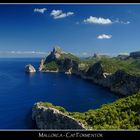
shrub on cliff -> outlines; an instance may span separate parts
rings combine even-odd
[[[43,71],[44,70],[51,70],[55,71],[58,70],[59,66],[58,65],[55,61],[52,61],[44,65]]]
[[[123,98],[119,99],[116,101],[112,103],[103,105],[98,109],[94,110],[92,109],[86,112],[81,113],[79,112],[67,112],[64,108],[59,106],[55,106],[50,103],[41,103],[43,106],[55,108],[62,112],[67,114],[78,120],[82,123],[88,128],[93,129],[131,129],[140,129],[140,93],[139,93]]]
[[[140,93],[139,93],[123,98],[122,98],[113,103],[104,105],[100,108],[95,110],[90,110],[86,112],[82,113],[78,113],[74,112],[68,113],[72,116],[77,119],[81,120],[93,129],[140,129]]]
[[[55,108],[56,109],[64,113],[67,111],[62,107],[60,106],[55,106],[51,103],[47,102],[40,102],[40,105],[47,107]]]

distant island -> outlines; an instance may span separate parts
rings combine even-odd
[[[107,105],[103,105],[101,108],[94,110],[90,110],[86,112],[82,113],[76,112],[67,112],[64,108],[55,106],[50,103],[36,103],[33,108],[32,116],[36,123],[38,128],[43,129],[81,129],[140,129],[140,86],[140,52],[133,52],[128,55],[119,55],[116,57],[111,57],[104,55],[100,55],[96,54],[92,57],[89,57],[85,59],[81,59],[73,54],[62,51],[60,47],[54,47],[52,52],[45,58],[41,60],[39,68],[39,72],[62,72],[66,74],[73,74],[82,78],[86,80],[89,80],[95,84],[97,84],[110,90],[119,96],[124,98],[119,99],[113,103]],[[47,116],[53,116],[50,118]],[[70,127],[68,127],[68,123]],[[57,124],[57,126],[54,125]]]

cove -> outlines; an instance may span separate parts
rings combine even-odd
[[[33,64],[37,69],[39,64],[40,60],[39,58],[29,59],[25,58],[15,59],[11,59],[5,58],[7,59],[0,59],[0,117],[0,129],[34,129],[35,127],[32,121],[31,116],[33,104],[40,101],[53,103],[54,105],[58,105],[64,107],[67,111],[71,111],[71,112],[75,111],[82,112],[86,111],[90,109],[95,109],[101,106],[101,105],[115,101],[115,100],[119,98],[108,90],[92,83],[92,82],[84,80],[74,75],[68,75],[61,73],[45,73],[37,72],[33,74],[26,74],[24,70],[25,65],[29,63]]]

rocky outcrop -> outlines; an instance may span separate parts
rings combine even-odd
[[[134,93],[139,91],[140,89],[140,78],[133,75],[131,75],[125,72],[126,71],[119,70],[114,73],[107,73],[105,70],[105,65],[103,65],[101,61],[99,61],[96,63],[90,66],[87,65],[89,64],[80,63],[77,61],[75,61],[75,59],[73,55],[72,56],[68,53],[64,53],[60,48],[54,48],[52,52],[45,58],[47,59],[42,60],[40,66],[40,71],[42,71],[42,68],[50,62],[53,61],[58,65],[58,69],[54,72],[63,72],[66,74],[74,74],[80,76],[81,78],[93,81],[93,82],[102,86],[108,88],[112,91],[118,94],[124,95],[126,96]],[[131,57],[136,57],[140,56],[140,53],[138,52],[129,53]],[[50,70],[45,69],[45,72],[50,72]],[[119,58],[122,59],[128,59],[129,56],[126,57],[128,58]]]
[[[122,70],[119,70],[117,71],[113,74],[111,75],[110,80],[110,87],[111,91],[118,93],[120,93],[122,95],[130,95],[139,91],[140,91],[140,78],[133,75],[131,75]]]
[[[140,91],[140,77],[139,77],[129,74],[122,70],[119,70],[112,74],[110,73],[105,73],[103,65],[99,62],[96,63],[90,67],[86,73],[79,72],[75,73],[77,75],[84,79],[93,81],[93,82],[102,86],[108,88],[113,92],[120,95],[127,96],[135,93],[139,91]]]
[[[86,74],[88,76],[92,77],[94,81],[95,80],[100,80],[104,78],[104,74],[102,73],[104,73],[103,66],[100,62],[98,62],[96,63],[89,68]]]
[[[66,74],[72,74],[72,66],[70,69],[67,69],[69,70],[64,73]]]
[[[35,68],[30,64],[29,64],[25,66],[25,71],[28,73],[32,73],[36,72]]]
[[[32,119],[35,120],[37,127],[37,128],[42,129],[85,129],[84,125],[79,122],[73,118],[69,116],[54,108],[50,107],[45,107],[41,105],[39,104],[41,103],[36,103],[33,108],[32,111]]]
[[[120,59],[121,60],[127,60],[129,57],[129,55],[125,54],[119,54],[116,58]]]
[[[140,51],[135,51],[137,52],[132,52],[130,53],[130,57],[135,58],[140,58]]]
[[[45,59],[44,58],[42,59],[41,60],[39,67],[39,71],[43,71],[41,70],[45,67],[44,66]]]
[[[78,65],[75,59],[77,59],[77,57],[70,53],[66,53],[62,51],[59,47],[54,47],[52,52],[44,59],[42,59],[39,67],[39,71],[44,72],[51,72],[51,70],[52,69],[48,69],[47,65],[48,67],[50,63],[51,64],[51,68],[54,66],[56,69],[55,73],[56,72],[64,72],[66,74],[71,74],[75,71],[77,71]],[[52,67],[52,63],[54,64],[55,62],[55,66],[53,65]]]
[[[48,63],[52,61],[54,61],[60,58],[63,53],[61,49],[58,47],[54,47],[52,52],[47,56],[44,63]]]

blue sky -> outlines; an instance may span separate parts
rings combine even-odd
[[[115,5],[111,4],[91,5],[77,5],[73,4],[69,5],[63,4],[30,4],[18,5],[20,4],[12,5],[2,5],[1,3],[0,8],[0,57],[33,57],[44,56],[51,51],[53,46],[57,45],[61,47],[64,51],[73,53],[80,56],[87,56],[92,55],[96,53],[114,55],[121,53],[128,53],[132,51],[140,51],[140,5],[134,5],[119,4]]]

